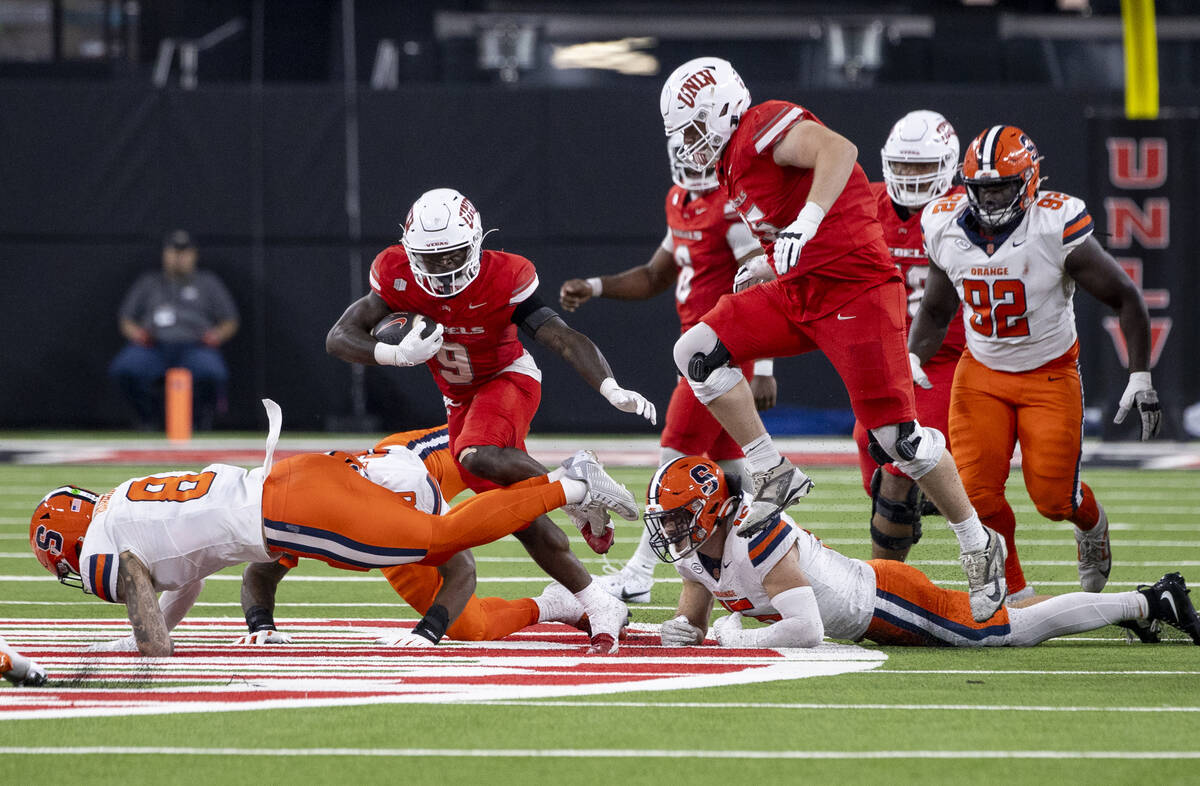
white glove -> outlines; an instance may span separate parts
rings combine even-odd
[[[706,633],[690,623],[685,615],[681,615],[663,622],[660,627],[660,633],[661,645],[665,647],[676,647],[697,645],[702,643]]]
[[[231,642],[236,646],[254,646],[270,644],[289,644],[293,643],[293,637],[289,634],[275,630],[260,630],[240,637]]]
[[[924,389],[932,389],[933,386],[926,373],[923,371],[919,357],[914,353],[909,352],[909,358],[911,371],[914,383]]]
[[[776,235],[773,252],[775,272],[782,277],[797,264],[802,248],[813,237],[825,215],[825,210],[815,203],[809,201],[800,212],[796,219]]]
[[[753,646],[751,639],[751,631],[745,631],[742,627],[742,614],[735,612],[716,620],[713,625],[714,635],[720,645],[727,647],[744,647]]]
[[[737,293],[762,282],[773,280],[776,276],[775,272],[765,255],[756,255],[737,269],[733,284],[733,292]]]
[[[612,377],[608,377],[600,385],[599,392],[615,407],[624,412],[633,413],[644,417],[652,424],[656,424],[656,410],[654,404],[638,392],[621,388]]]
[[[138,646],[135,638],[132,634],[125,637],[106,642],[95,643],[87,647],[85,651],[94,652],[138,652]]]
[[[1151,384],[1151,373],[1146,372],[1132,372],[1125,390],[1121,397],[1118,410],[1114,417],[1113,423],[1119,424],[1123,422],[1135,404],[1141,419],[1140,440],[1145,442],[1158,434],[1161,427],[1161,412],[1157,394]]]
[[[426,317],[418,316],[413,321],[412,330],[396,345],[377,342],[374,348],[375,361],[381,365],[404,366],[420,365],[431,359],[442,348],[444,327],[439,323],[428,337],[421,337]]]
[[[387,635],[376,639],[375,644],[384,646],[405,647],[415,648],[420,647],[432,647],[436,644],[425,637],[412,632],[410,629],[396,634]]]

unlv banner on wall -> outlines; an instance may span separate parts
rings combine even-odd
[[[1197,225],[1200,124],[1200,114],[1193,110],[1168,114],[1153,120],[1129,120],[1116,114],[1099,110],[1089,111],[1089,160],[1092,164],[1089,205],[1098,227],[1096,236],[1142,290],[1150,315],[1152,335],[1151,360],[1153,380],[1164,409],[1163,439],[1187,438],[1181,427],[1181,410],[1200,399],[1200,325],[1195,304],[1198,283],[1196,245],[1200,235]],[[1088,406],[1102,406],[1103,435],[1108,439],[1134,439],[1137,432],[1130,420],[1120,427],[1110,423],[1127,380],[1127,353],[1115,313],[1104,307],[1080,310],[1079,325],[1091,369]]]

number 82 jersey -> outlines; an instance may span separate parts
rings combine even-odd
[[[930,263],[946,272],[963,302],[963,318],[968,348],[973,357],[991,369],[1007,372],[1021,372],[1037,368],[1067,352],[1077,339],[1073,308],[1074,281],[1063,268],[1067,255],[1093,232],[1094,224],[1083,200],[1059,192],[1041,192],[1019,223],[1007,236],[985,237],[972,230],[965,194],[948,195],[929,204],[922,213],[922,230]]]

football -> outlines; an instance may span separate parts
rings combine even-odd
[[[416,324],[420,321],[422,338],[429,336],[436,328],[436,322],[429,318],[413,312],[394,312],[383,318],[372,330],[372,336],[381,342],[397,346],[413,329]]]

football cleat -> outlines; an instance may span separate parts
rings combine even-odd
[[[586,625],[591,637],[591,643],[587,654],[614,654],[618,648],[618,642],[630,620],[629,610],[624,603],[603,592],[592,593],[593,602],[585,608],[586,622],[582,619],[579,626]]]
[[[987,538],[986,546],[978,551],[960,553],[960,561],[966,574],[968,587],[970,608],[975,621],[982,622],[991,618],[1004,602],[1007,594],[1007,585],[1005,575],[1005,563],[1007,551],[1003,538],[990,528],[984,527]]]
[[[587,493],[579,508],[590,512],[598,509],[611,511],[629,521],[637,521],[640,511],[635,499],[625,486],[619,483],[606,473],[594,452],[587,450],[580,450],[562,464],[567,477],[587,484]],[[589,519],[595,535],[595,522],[599,519]]]
[[[1152,644],[1160,643],[1160,639],[1161,623],[1157,620],[1150,620],[1136,619],[1134,620],[1128,620],[1117,623],[1118,626],[1126,629],[1132,633],[1132,636],[1136,636],[1141,643]]]
[[[1083,531],[1075,526],[1074,535],[1077,545],[1078,573],[1082,589],[1086,592],[1101,592],[1108,581],[1112,565],[1108,518],[1103,506],[1099,506],[1099,520],[1091,530]]]
[[[533,599],[539,610],[538,622],[561,622],[578,628],[584,613],[583,606],[574,595],[561,584],[557,582],[551,582],[543,591],[541,595]]]
[[[598,586],[606,592],[626,603],[649,603],[654,580],[653,574],[634,569],[628,565],[616,573],[598,577],[594,580]]]
[[[781,458],[780,463],[766,471],[752,473],[753,493],[748,510],[738,525],[736,531],[737,535],[744,538],[751,537],[774,520],[775,516],[797,500],[807,495],[813,487],[813,482],[805,473],[798,469],[786,458]]]
[[[1200,619],[1189,597],[1190,592],[1180,572],[1167,574],[1152,586],[1139,585],[1138,590],[1147,600],[1150,612],[1149,617],[1150,621],[1159,620],[1188,634],[1196,645],[1200,645]]]

